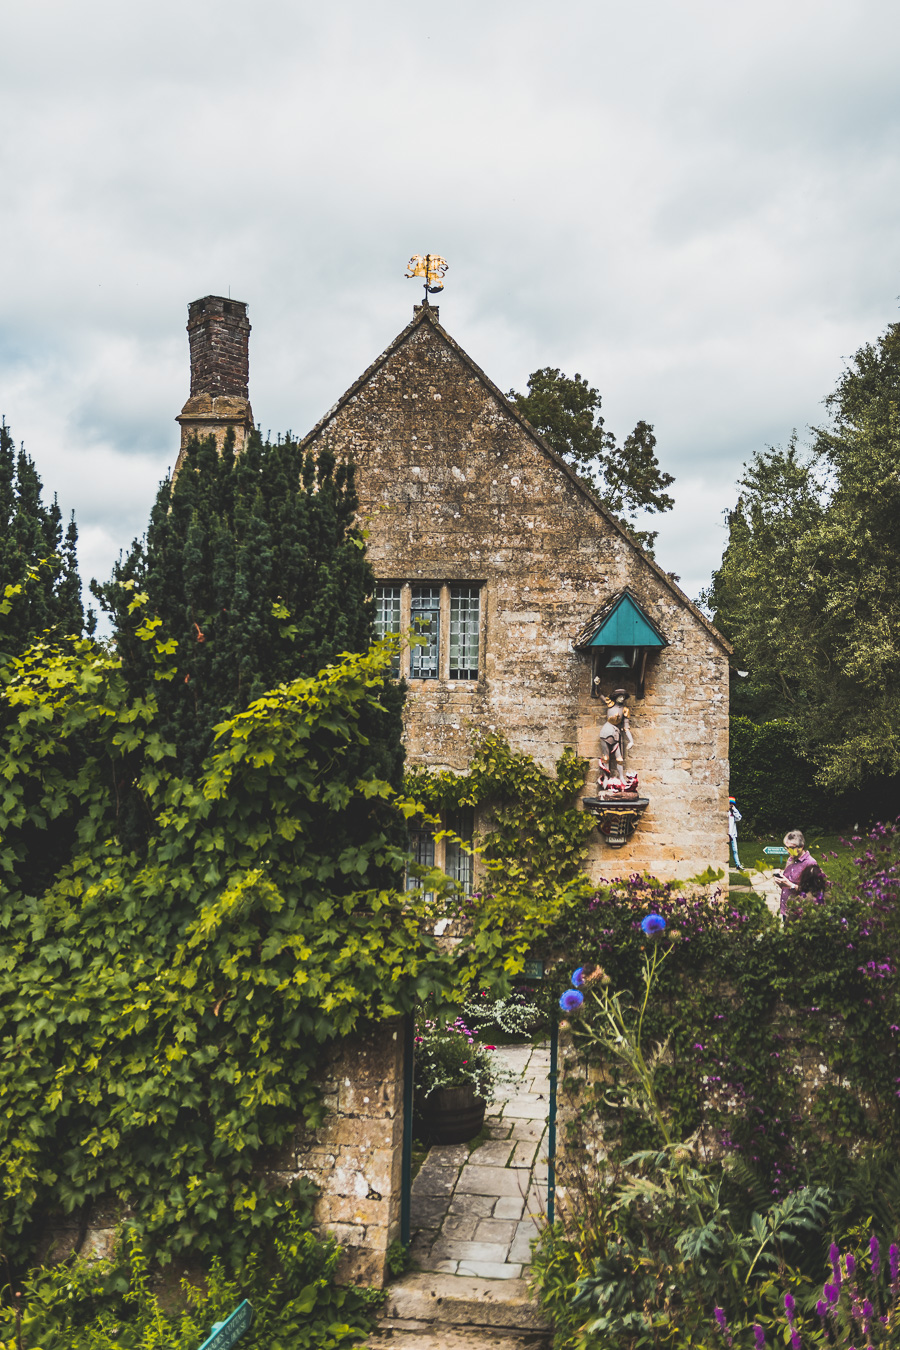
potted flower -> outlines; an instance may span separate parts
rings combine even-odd
[[[444,1028],[427,1019],[417,1026],[415,1053],[415,1112],[419,1134],[430,1144],[462,1143],[473,1138],[482,1130],[487,1102],[493,1100],[498,1075],[490,1058],[495,1046],[481,1044],[460,1017]]]

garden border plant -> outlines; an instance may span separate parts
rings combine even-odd
[[[639,956],[632,940],[642,917],[652,909],[667,919],[675,945],[649,1017],[648,1035],[668,1047],[662,1080],[668,1103],[684,1136],[698,1129],[707,1152],[742,1152],[747,1163],[783,1170],[784,1184],[804,1171],[803,1148],[813,1145],[839,1165],[849,1146],[862,1140],[885,1144],[900,1140],[900,940],[897,901],[900,896],[900,844],[897,828],[879,826],[859,854],[855,885],[796,902],[784,928],[754,896],[708,898],[638,875],[602,886],[588,899],[569,906],[551,928],[541,949],[549,967],[562,951],[580,951],[585,963],[602,965],[617,989],[635,989],[640,981]],[[825,1065],[808,1119],[796,1120],[803,1096],[799,1060]],[[547,1003],[560,993],[559,976],[540,995]],[[625,1120],[626,1146],[639,1143]]]
[[[590,900],[567,909],[546,937],[545,960],[558,962],[541,997],[570,1007],[580,1065],[569,1087],[581,1088],[569,1133],[571,1167],[564,1183],[581,1187],[539,1249],[536,1271],[543,1298],[558,1320],[559,1345],[602,1348],[610,1339],[627,1346],[754,1346],[772,1334],[796,1344],[849,1344],[851,1322],[862,1327],[864,1299],[896,1320],[898,1291],[888,1292],[884,1270],[871,1272],[871,1291],[842,1304],[817,1282],[830,1235],[848,1248],[850,1268],[866,1264],[869,1238],[900,1235],[900,903],[900,832],[881,825],[860,846],[854,885],[796,902],[783,927],[750,897],[744,913],[731,900],[695,897],[640,876],[605,884]],[[749,1270],[742,1252],[782,1232],[777,1268],[760,1271],[747,1298],[728,1285],[728,1270]],[[598,983],[563,993],[570,968],[558,953],[578,952],[585,972],[597,971]],[[654,912],[666,927],[664,962],[657,946],[648,964],[640,934]],[[624,1052],[642,1040],[655,1049],[642,1059]],[[798,1070],[812,1058],[813,1078],[803,1084]]]
[[[207,1338],[214,1323],[227,1317],[247,1297],[254,1308],[253,1328],[240,1339],[247,1350],[350,1350],[366,1335],[381,1301],[381,1292],[341,1287],[334,1281],[341,1248],[331,1239],[321,1240],[308,1231],[300,1214],[288,1216],[268,1251],[252,1253],[236,1278],[231,1277],[220,1259],[214,1258],[203,1286],[184,1280],[179,1307],[161,1301],[153,1269],[135,1231],[126,1227],[112,1259],[101,1261],[76,1260],[36,1272],[22,1283],[14,1301],[0,1308],[0,1350],[141,1350],[195,1350]]]

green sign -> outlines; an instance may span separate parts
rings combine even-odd
[[[214,1324],[210,1335],[201,1345],[200,1350],[229,1350],[250,1327],[253,1320],[253,1308],[246,1299],[224,1322]]]
[[[764,854],[775,856],[788,856],[788,849],[781,846],[766,846],[763,850]]]
[[[542,980],[544,972],[544,962],[539,961],[528,961],[524,962],[523,978],[534,980]]]

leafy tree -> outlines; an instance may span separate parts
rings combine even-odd
[[[0,622],[0,655],[18,655],[40,634],[50,631],[58,635],[81,634],[84,624],[76,556],[77,531],[73,514],[65,531],[56,498],[49,507],[42,502],[42,484],[34,464],[22,447],[17,454],[10,430],[3,419],[0,423],[0,599],[6,588],[28,582],[19,603],[9,609]]]
[[[826,404],[831,415],[830,425],[815,430],[809,450],[801,451],[793,438],[786,448],[756,453],[740,482],[741,493],[730,519],[728,546],[706,597],[718,626],[734,642],[738,664],[752,673],[740,710],[762,720],[782,717],[798,747],[815,768],[816,782],[836,790],[900,772],[900,472],[900,324],[892,324],[880,339],[857,352]]]
[[[529,375],[527,395],[511,390],[509,396],[518,409],[614,514],[620,517],[650,555],[658,532],[639,530],[634,523],[635,511],[662,512],[672,509],[674,499],[665,491],[674,481],[673,476],[662,471],[655,453],[656,439],[651,425],[640,420],[620,448],[600,414],[601,394],[577,373],[572,380],[558,369],[546,367]]]
[[[17,452],[6,421],[0,421],[0,688],[11,675],[14,661],[34,644],[57,646],[69,635],[81,635],[84,623],[76,556],[77,531],[73,515],[65,531],[56,499],[48,507],[42,500],[42,484],[34,464],[22,447]],[[25,849],[32,863],[31,883],[38,888],[50,877],[74,844],[74,818],[56,818],[50,834],[29,824],[24,827],[32,847]],[[40,798],[38,775],[26,787],[33,804]],[[75,739],[69,747],[73,770],[81,749]],[[10,715],[0,704],[0,724]],[[93,629],[95,616],[89,611],[88,628]]]
[[[174,677],[157,691],[160,735],[174,746],[180,771],[194,775],[212,746],[216,724],[283,682],[318,672],[343,651],[364,652],[373,640],[374,577],[366,558],[364,537],[355,524],[357,503],[352,466],[338,465],[327,449],[316,457],[289,439],[265,444],[255,432],[239,456],[230,436],[220,456],[213,439],[192,442],[178,477],[161,484],[145,540],[134,544],[108,584],[95,586],[95,592],[113,616],[117,642],[132,689],[148,689],[153,685],[156,655],[142,638],[143,610],[132,607],[134,592],[143,594],[171,640]],[[377,771],[396,785],[402,772],[401,726],[402,690],[386,680],[380,708],[369,708],[367,730],[377,749]]]

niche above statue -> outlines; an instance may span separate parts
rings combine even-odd
[[[591,657],[591,696],[606,703],[605,715],[598,729],[596,795],[584,797],[583,807],[596,817],[599,831],[612,848],[622,847],[634,831],[649,803],[649,799],[640,795],[637,767],[628,763],[635,742],[631,729],[631,712],[624,680],[633,680],[637,698],[643,698],[648,657],[668,644],[665,637],[628,588],[619,592],[594,614],[575,639],[574,649]]]
[[[603,686],[630,678],[634,680],[637,699],[643,699],[648,658],[669,642],[629,588],[624,588],[593,614],[572,642],[575,650],[591,657],[591,697],[604,698]]]

